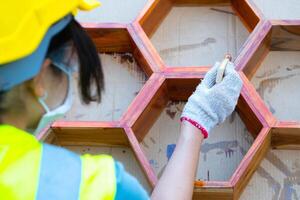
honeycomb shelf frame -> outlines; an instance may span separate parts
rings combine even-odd
[[[178,3],[191,5],[209,2],[205,0],[150,0],[137,18],[130,24],[104,23],[86,23],[82,24],[90,35],[100,53],[125,52],[131,52],[149,78],[120,120],[104,122],[100,121],[89,122],[77,121],[58,121],[49,126],[38,135],[39,140],[55,144],[58,140],[63,144],[123,145],[128,146],[132,149],[150,185],[154,188],[158,180],[145,155],[139,144],[161,111],[161,108],[167,100],[162,97],[165,90],[169,91],[168,97],[180,100],[186,99],[193,89],[201,80],[209,69],[209,66],[198,67],[188,66],[175,68],[166,66],[156,51],[148,37],[156,29],[154,21],[159,24],[172,5]],[[269,110],[249,80],[249,75],[252,71],[244,71],[250,66],[256,66],[261,60],[267,48],[269,34],[272,29],[281,26],[292,27],[300,27],[300,20],[267,20],[250,0],[231,0],[231,4],[235,5],[242,18],[247,22],[252,32],[242,47],[240,52],[234,62],[243,82],[243,86],[237,109],[241,111],[240,116],[247,127],[255,138],[254,142],[231,177],[228,181],[206,181],[203,187],[195,186],[193,199],[238,199],[265,155],[270,148],[278,148],[283,149],[300,148],[300,122],[278,121]],[[230,2],[225,0],[209,1],[215,3]],[[145,124],[145,118],[150,122]]]
[[[143,41],[147,46],[151,55],[155,58],[157,65],[159,65],[162,70],[167,67],[179,67],[177,66],[170,66],[166,65],[159,55],[159,54],[149,39],[154,33],[173,7],[176,6],[190,6],[229,5],[231,6],[233,10],[246,28],[250,33],[256,30],[256,26],[260,23],[263,16],[261,12],[251,0],[150,0],[140,14],[133,23],[137,30],[143,30],[142,37]]]
[[[259,115],[264,115],[265,122],[267,126],[271,127],[272,137],[271,147],[275,149],[299,149],[300,141],[300,121],[286,120],[280,120],[275,117],[268,108],[261,97],[256,91],[256,90],[249,80],[252,78],[259,67],[270,51],[277,51],[276,46],[276,41],[271,40],[273,37],[277,39],[284,39],[288,38],[293,42],[294,47],[298,52],[300,49],[300,20],[270,20],[264,22],[259,32],[253,36],[249,42],[249,46],[248,51],[244,57],[243,61],[240,61],[238,66],[239,70],[243,71],[243,75],[244,83],[246,83],[249,93],[251,93],[255,107],[256,107],[257,113],[262,113]],[[290,33],[294,35],[290,38]]]

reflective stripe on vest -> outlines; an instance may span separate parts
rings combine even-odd
[[[57,147],[51,145],[43,144],[43,152],[42,156],[40,173],[39,184],[37,194],[37,200],[64,200],[78,200],[81,178],[81,162],[80,157],[76,154],[70,151]]]
[[[112,157],[106,155],[92,156],[88,155],[80,156],[62,148],[45,144],[41,145],[33,136],[23,131],[10,126],[0,125],[0,199],[11,200],[46,200],[51,199],[60,200],[95,200],[113,200],[116,192],[116,182],[114,162]]]

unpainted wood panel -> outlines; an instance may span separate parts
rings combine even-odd
[[[229,180],[231,176],[250,147],[253,141],[252,137],[245,127],[238,114],[234,112],[225,122],[217,126],[210,134],[209,138],[205,140],[202,146],[197,175],[197,179],[219,181],[225,181]],[[151,165],[158,176],[160,177],[173,151],[180,133],[180,115],[186,102],[172,102],[170,101],[154,125],[141,143],[141,145]],[[222,170],[220,170],[220,166],[222,166]]]
[[[173,66],[186,66],[213,65],[218,60],[223,59],[225,53],[231,53],[234,57],[237,55],[240,48],[246,40],[249,34],[249,33],[242,23],[235,14],[230,6],[205,6],[201,7],[173,7],[170,12],[156,31],[151,38],[153,44],[164,61],[166,65]]]
[[[128,53],[124,54],[101,54],[100,56],[103,68],[104,74],[105,86],[105,90],[103,94],[101,103],[99,104],[94,102],[89,105],[84,105],[79,98],[79,94],[77,85],[78,79],[78,74],[76,71],[74,74],[74,102],[72,108],[65,117],[66,120],[95,121],[107,121],[118,120],[121,116],[127,109],[129,105],[140,90],[146,81],[147,77],[143,71],[139,67],[131,54]]]
[[[300,76],[300,52],[294,51],[270,51],[270,52],[260,66],[251,81],[257,90],[260,95],[263,99],[270,110],[278,119],[283,120],[293,120],[300,121],[300,92],[299,88]]]
[[[299,151],[291,150],[270,150],[254,174],[248,185],[243,193],[240,198],[242,200],[265,199],[263,200],[296,200],[300,199],[300,162]]]
[[[132,150],[128,147],[113,147],[105,146],[107,147],[97,146],[67,146],[65,147],[77,153],[82,154],[89,154],[93,155],[106,154],[113,156],[114,159],[122,163],[127,171],[134,176],[135,176],[148,192],[149,194],[151,190],[151,189],[150,185],[149,185],[145,176],[134,155]]]
[[[262,12],[264,16],[270,19],[300,19],[300,1],[298,0],[252,0]]]
[[[77,16],[76,17],[77,20],[81,22],[87,22],[92,23],[90,22],[105,23],[129,23],[133,21],[146,4],[147,0],[101,0],[101,6],[93,10],[88,12],[84,11],[79,11]]]

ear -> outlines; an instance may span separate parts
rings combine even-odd
[[[32,92],[34,96],[41,97],[45,94],[45,88],[44,83],[43,81],[45,77],[48,70],[46,70],[50,67],[51,61],[48,57],[47,59],[45,59],[39,73],[31,80],[29,85],[30,89]]]

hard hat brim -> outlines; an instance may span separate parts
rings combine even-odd
[[[68,15],[50,27],[36,50],[31,54],[21,59],[1,65],[0,66],[0,91],[6,91],[12,88],[17,85],[22,83],[36,76],[39,72],[44,61],[51,39],[64,28],[65,28],[67,24],[71,21],[72,17],[71,15]]]

